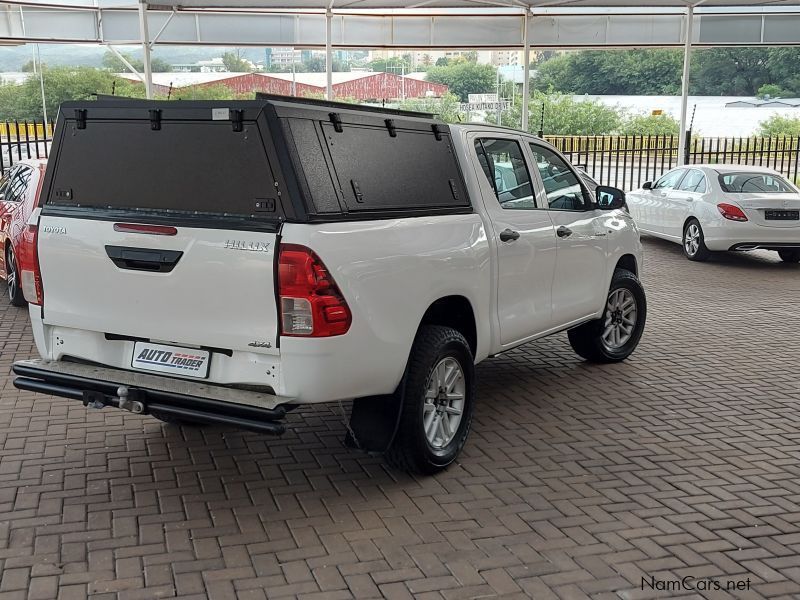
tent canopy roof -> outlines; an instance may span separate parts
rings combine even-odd
[[[147,0],[152,6],[177,6],[189,8],[257,8],[277,10],[323,10],[329,8],[341,10],[384,10],[417,9],[433,10],[438,9],[471,9],[502,8],[542,10],[565,9],[578,12],[582,9],[591,9],[595,14],[598,9],[636,9],[685,8],[689,6],[701,8],[754,9],[797,9],[800,5],[800,0],[650,0],[646,2],[639,0],[277,0]]]

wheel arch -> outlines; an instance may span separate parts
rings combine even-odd
[[[683,223],[681,230],[681,233],[682,237],[685,231],[690,221],[696,221],[700,223],[699,219],[695,216],[690,214],[686,218]],[[701,228],[702,230],[702,225]]]
[[[438,299],[429,305],[422,317],[418,329],[425,325],[437,325],[450,327],[461,333],[468,342],[471,352],[475,357],[478,344],[477,324],[475,317],[475,312],[469,299],[462,295],[449,295]]]
[[[638,277],[638,263],[636,257],[632,254],[628,253],[621,256],[618,260],[616,264],[615,269],[624,269],[629,271]]]

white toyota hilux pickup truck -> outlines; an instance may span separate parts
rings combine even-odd
[[[37,238],[37,268],[20,273],[40,359],[16,362],[16,387],[79,400],[91,408],[111,406],[181,424],[220,423],[272,434],[283,433],[285,412],[301,404],[353,400],[347,438],[350,446],[385,454],[391,464],[412,472],[431,473],[450,465],[467,441],[475,402],[475,364],[537,338],[564,331],[577,354],[595,363],[622,361],[637,347],[646,321],[646,298],[638,277],[641,266],[641,244],[621,190],[600,186],[590,193],[583,179],[560,153],[540,139],[511,129],[482,125],[449,125],[424,114],[288,98],[262,97],[253,101],[219,102],[100,101],[62,105],[40,204],[28,223]]]

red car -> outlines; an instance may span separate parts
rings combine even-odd
[[[38,205],[40,192],[47,161],[40,159],[31,159],[19,162],[9,169],[0,180],[0,239],[3,251],[0,257],[0,276],[6,280],[9,302],[16,306],[26,306],[26,298],[22,288],[30,288],[28,293],[36,293],[35,282],[32,277],[36,271],[35,267],[36,255],[36,227],[28,227],[28,221],[33,211]],[[31,280],[28,286],[24,285],[25,276]]]

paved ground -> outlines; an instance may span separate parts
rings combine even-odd
[[[4,377],[0,406],[0,599],[240,598],[249,600],[297,595],[309,598],[447,598],[500,597],[637,599],[702,593],[662,591],[688,575],[687,584],[702,588],[704,579],[750,586],[749,592],[703,592],[707,598],[800,598],[800,328],[800,268],[780,264],[768,254],[729,256],[704,265],[683,260],[678,245],[647,241],[645,275],[651,314],[639,350],[627,363],[609,367],[588,366],[575,358],[562,335],[482,364],[477,414],[471,438],[459,464],[436,478],[415,479],[387,469],[380,460],[343,448],[344,426],[332,409],[305,410],[291,416],[292,431],[280,439],[216,428],[188,431],[113,410],[87,412],[79,403],[19,392]],[[0,324],[0,372],[34,352],[25,311],[8,307]]]

